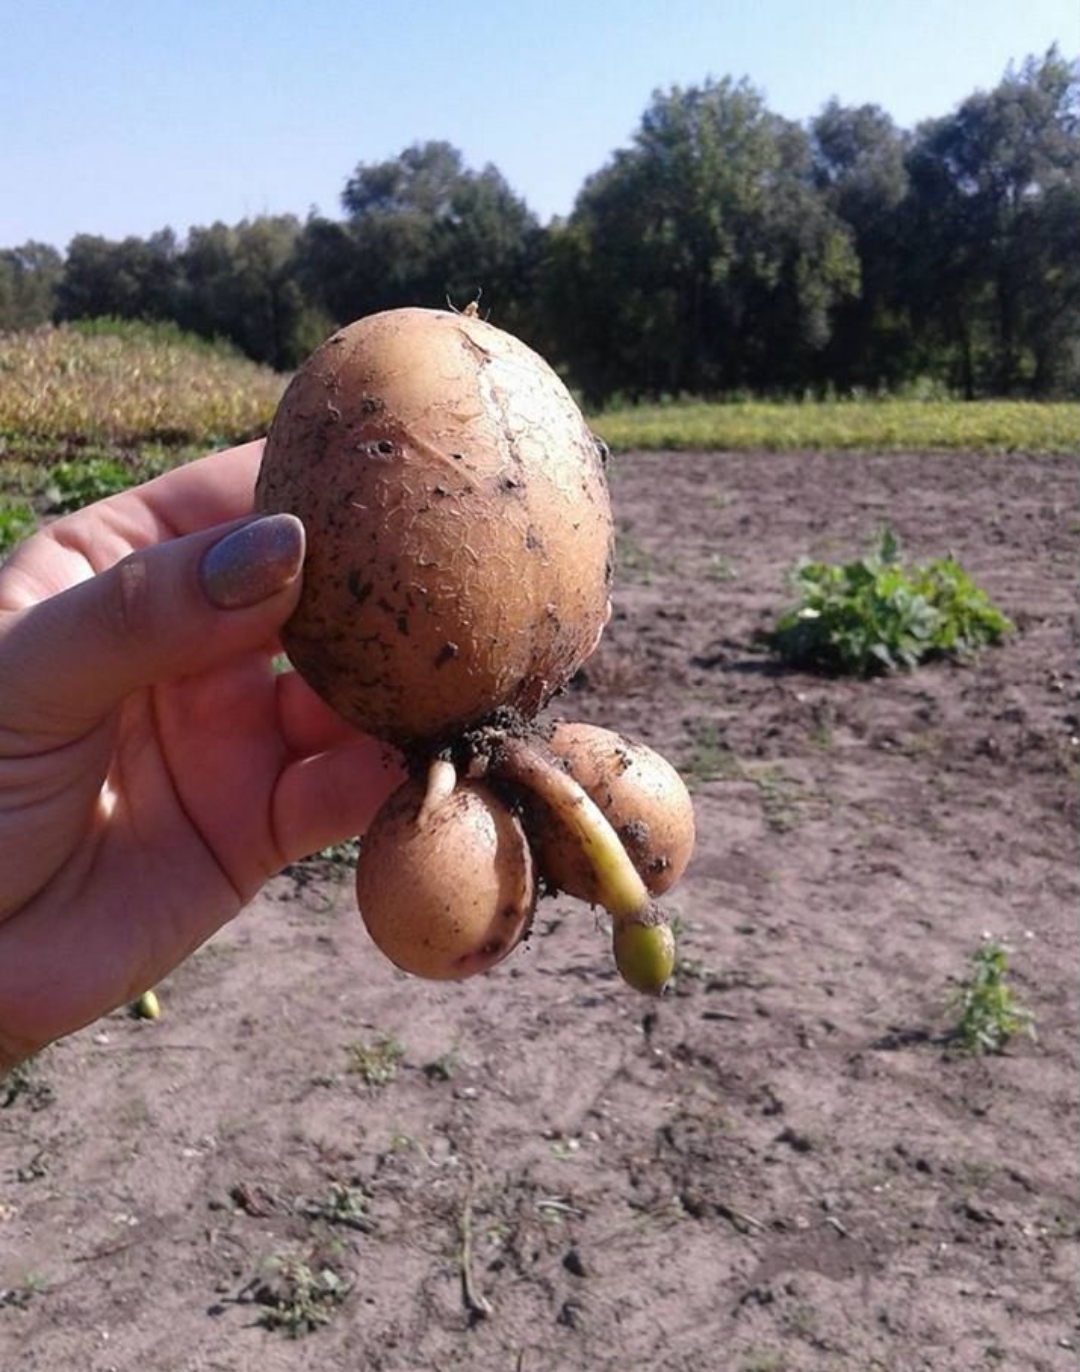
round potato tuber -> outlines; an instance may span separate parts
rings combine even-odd
[[[606,620],[612,565],[612,521],[601,450],[564,385],[546,362],[519,340],[471,314],[403,308],[369,316],[335,333],[307,360],[291,382],[272,421],[255,494],[258,511],[291,511],[303,520],[308,540],[302,597],[281,638],[296,670],[343,716],[366,731],[402,746],[446,738],[508,706],[531,718],[593,650]]]
[[[532,856],[519,822],[488,786],[478,782],[462,782],[448,795],[428,804],[425,784],[408,780],[384,804],[364,838],[356,872],[356,892],[360,912],[370,936],[383,953],[402,970],[430,979],[458,980],[490,969],[513,949],[530,926],[536,895]]]

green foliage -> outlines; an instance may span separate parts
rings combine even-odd
[[[398,1064],[403,1056],[404,1049],[393,1037],[381,1036],[371,1043],[357,1042],[349,1045],[347,1051],[349,1059],[348,1071],[359,1076],[366,1085],[380,1087],[388,1085],[396,1078]]]
[[[543,240],[539,222],[493,165],[476,172],[465,165],[461,152],[445,141],[426,141],[404,149],[395,159],[357,166],[341,197],[348,220],[339,226],[324,220],[309,221],[301,247],[300,267],[320,307],[338,318],[349,319],[382,309],[411,305],[462,307],[483,291],[483,302],[492,301],[499,325],[516,332],[529,332],[528,299]]]
[[[924,566],[902,567],[897,539],[887,530],[870,556],[843,565],[802,560],[792,574],[800,602],[781,616],[767,641],[775,653],[788,664],[861,676],[914,666],[927,657],[947,655],[965,657],[1002,638],[1013,626],[952,558],[937,559]]]
[[[309,1334],[330,1321],[336,1308],[343,1302],[350,1289],[350,1283],[332,1267],[325,1264],[314,1266],[300,1257],[282,1256],[272,1260],[267,1278],[255,1286],[252,1299],[264,1307],[260,1322],[268,1329],[280,1331],[293,1339]]]
[[[1017,1002],[1007,980],[1007,949],[999,943],[988,939],[971,955],[972,969],[950,1001],[959,1018],[952,1036],[964,1051],[974,1054],[1000,1053],[1013,1036],[1022,1033],[1036,1039],[1034,1016]]]
[[[1080,207],[1080,68],[1054,48],[1009,68],[994,88],[971,95],[948,114],[906,133],[877,106],[830,103],[805,126],[775,114],[751,83],[724,77],[654,93],[631,140],[584,182],[570,215],[544,226],[493,165],[471,170],[458,150],[444,140],[415,143],[390,160],[358,165],[345,183],[341,219],[283,214],[192,228],[183,241],[170,229],[117,241],[79,233],[64,255],[36,242],[0,251],[0,331],[103,316],[175,324],[206,339],[228,338],[248,357],[282,370],[293,367],[340,322],[395,305],[461,306],[482,291],[482,309],[558,363],[591,404],[683,394],[716,397],[739,389],[784,396],[827,390],[898,393],[923,378],[962,396],[1074,397],[1080,384],[1080,259],[1075,243]]]
[[[673,393],[715,394],[739,386],[789,388],[804,379],[830,334],[830,313],[839,301],[858,290],[859,268],[847,228],[812,186],[811,144],[803,129],[771,113],[754,87],[726,79],[654,94],[632,143],[587,182],[568,221],[555,233],[546,282],[557,315],[567,322],[559,337],[575,378],[592,403],[621,390],[640,396]]]
[[[0,558],[6,556],[19,542],[30,534],[36,526],[36,517],[33,509],[25,500],[11,503],[0,504]]]
[[[45,492],[50,510],[55,513],[66,513],[123,491],[139,481],[141,476],[129,466],[109,458],[94,458],[89,460],[58,463],[50,472],[50,479]]]
[[[331,1181],[327,1193],[322,1197],[309,1200],[301,1204],[300,1211],[306,1218],[321,1220],[328,1224],[354,1229],[364,1232],[372,1232],[375,1226],[368,1212],[369,1198],[363,1189],[354,1185],[337,1181]]]
[[[57,286],[63,274],[63,257],[54,247],[41,243],[29,241],[16,248],[0,249],[0,332],[33,328],[45,323],[53,316]]]
[[[222,337],[207,338],[183,329],[176,321],[168,319],[156,320],[130,319],[107,315],[75,319],[66,326],[74,333],[87,338],[110,337],[123,339],[133,343],[154,346],[176,346],[198,354],[236,359],[243,355],[235,344]]]
[[[962,393],[1062,393],[1080,382],[1080,265],[1075,228],[1080,211],[1080,82],[1077,68],[1052,47],[1044,56],[1010,68],[996,88],[971,95],[946,117],[926,122],[918,130],[906,160],[912,189],[903,208],[908,264],[903,285],[910,317],[920,322],[923,342]]]

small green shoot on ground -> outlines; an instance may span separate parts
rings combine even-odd
[[[1036,1039],[1034,1015],[1017,1002],[1007,980],[1008,948],[993,940],[987,940],[971,955],[972,969],[949,1002],[959,1014],[952,1036],[963,1051],[974,1054],[1000,1053],[1011,1038],[1021,1033]]]
[[[328,1265],[314,1266],[301,1258],[292,1256],[280,1256],[271,1262],[269,1276],[257,1285],[253,1292],[253,1299],[264,1308],[260,1321],[265,1328],[281,1331],[293,1338],[298,1338],[328,1323],[336,1309],[346,1297],[350,1288],[348,1281]]]
[[[308,1219],[318,1219],[332,1225],[339,1225],[369,1233],[373,1231],[375,1226],[368,1212],[368,1196],[362,1188],[345,1182],[331,1181],[327,1192],[324,1196],[304,1201],[300,1208],[302,1214]]]
[[[349,1064],[348,1071],[359,1076],[366,1085],[377,1087],[386,1086],[396,1078],[398,1061],[402,1058],[404,1050],[394,1038],[383,1036],[371,1043],[357,1042],[348,1046]]]
[[[786,664],[863,677],[917,665],[922,659],[945,656],[966,659],[987,645],[1000,642],[1014,627],[970,579],[955,559],[948,557],[904,569],[897,538],[886,529],[872,554],[844,565],[803,560],[792,573],[799,604],[783,614],[765,641]]]

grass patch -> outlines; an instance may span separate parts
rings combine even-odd
[[[831,450],[892,451],[935,450],[1076,453],[1076,405],[1054,402],[881,399],[771,402],[751,400],[717,403],[683,401],[610,410],[592,418],[591,427],[616,451],[647,450]]]

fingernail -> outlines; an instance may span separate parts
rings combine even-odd
[[[298,575],[303,559],[305,542],[303,524],[292,514],[273,514],[256,519],[225,536],[208,550],[201,563],[200,578],[205,593],[212,604],[221,609],[243,608],[253,606],[285,588]]]

